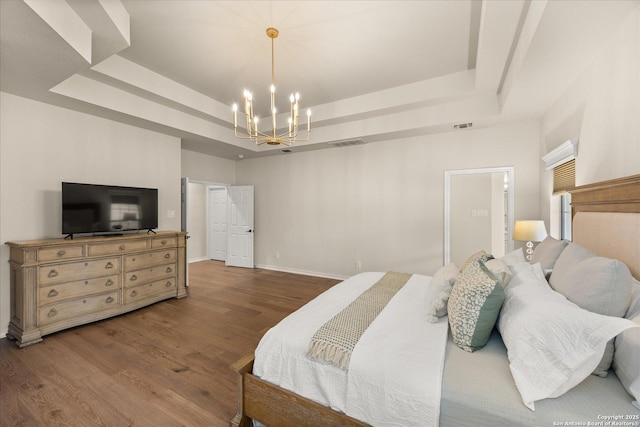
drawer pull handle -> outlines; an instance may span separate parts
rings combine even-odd
[[[109,279],[105,282],[105,286],[112,286],[114,284],[113,280]]]
[[[105,269],[110,269],[114,267],[113,263],[109,261],[109,263],[108,261],[105,267]]]
[[[171,267],[167,267],[166,270],[167,273],[171,273],[173,271]]]
[[[130,295],[132,297],[138,296],[137,295],[137,291],[133,290]]]
[[[165,259],[168,259],[172,256],[168,253],[166,253],[164,256]]]
[[[172,285],[171,281],[167,281],[165,285],[167,287],[171,287]]]
[[[59,293],[55,289],[51,289],[48,294],[47,296],[50,297],[54,297],[58,295]]]
[[[60,257],[64,256],[66,253],[66,251],[64,250],[60,250],[57,252],[57,256]]]
[[[134,274],[130,277],[130,281],[135,281],[137,280],[137,276]]]
[[[104,301],[108,304],[112,303],[114,301],[113,297],[110,296]]]
[[[53,269],[48,273],[48,277],[51,278],[58,276],[59,273],[54,269]]]
[[[166,245],[167,241],[166,240],[162,240],[161,243],[162,245]]]
[[[126,246],[123,244],[119,246],[119,250],[125,250]]]
[[[47,317],[51,318],[57,315],[57,310],[54,308],[53,308],[48,312]]]

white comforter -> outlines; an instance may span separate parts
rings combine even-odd
[[[311,337],[325,323],[381,278],[384,273],[369,272],[356,275],[335,286],[287,317],[267,332],[256,349],[253,373],[258,377],[375,426],[438,426],[442,377],[448,328],[445,317],[437,323],[429,323],[423,306],[431,277],[414,274],[403,288],[398,292],[365,332],[354,349],[348,372],[331,365],[312,361],[305,356]]]

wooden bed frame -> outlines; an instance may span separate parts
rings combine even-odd
[[[238,374],[238,412],[230,422],[231,427],[247,427],[252,425],[252,418],[268,426],[367,426],[367,424],[284,389],[262,380],[252,374],[254,354],[251,353],[238,360],[230,368]],[[571,191],[572,197],[572,213],[574,217],[581,212],[620,213],[640,213],[640,174],[623,178],[577,187]],[[616,248],[621,255],[608,257],[619,259],[627,264],[635,277],[640,280],[640,265],[637,265],[640,257],[640,215],[634,215],[631,219],[634,230],[631,234],[631,250]],[[604,226],[604,230],[590,238],[616,241],[614,236],[616,231]],[[609,256],[608,247],[601,251],[594,250],[593,246],[585,245],[599,256]],[[636,223],[639,229],[635,231]]]

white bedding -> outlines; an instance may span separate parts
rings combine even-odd
[[[348,372],[331,365],[312,361],[305,356],[311,337],[325,323],[381,278],[384,273],[369,272],[356,275],[335,286],[283,320],[278,325],[267,332],[256,349],[253,374],[265,380],[370,424],[378,426],[403,426],[410,425],[437,426],[439,421],[441,386],[448,331],[446,317],[436,324],[428,322],[424,305],[430,277],[414,274],[367,329],[354,349]]]

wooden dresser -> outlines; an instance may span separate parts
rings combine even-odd
[[[7,336],[22,347],[41,342],[42,336],[64,329],[125,313],[168,298],[181,298],[186,296],[186,233],[161,231],[156,234],[141,233],[110,237],[84,237],[71,240],[53,239],[16,242],[7,242],[10,252],[11,317]]]

